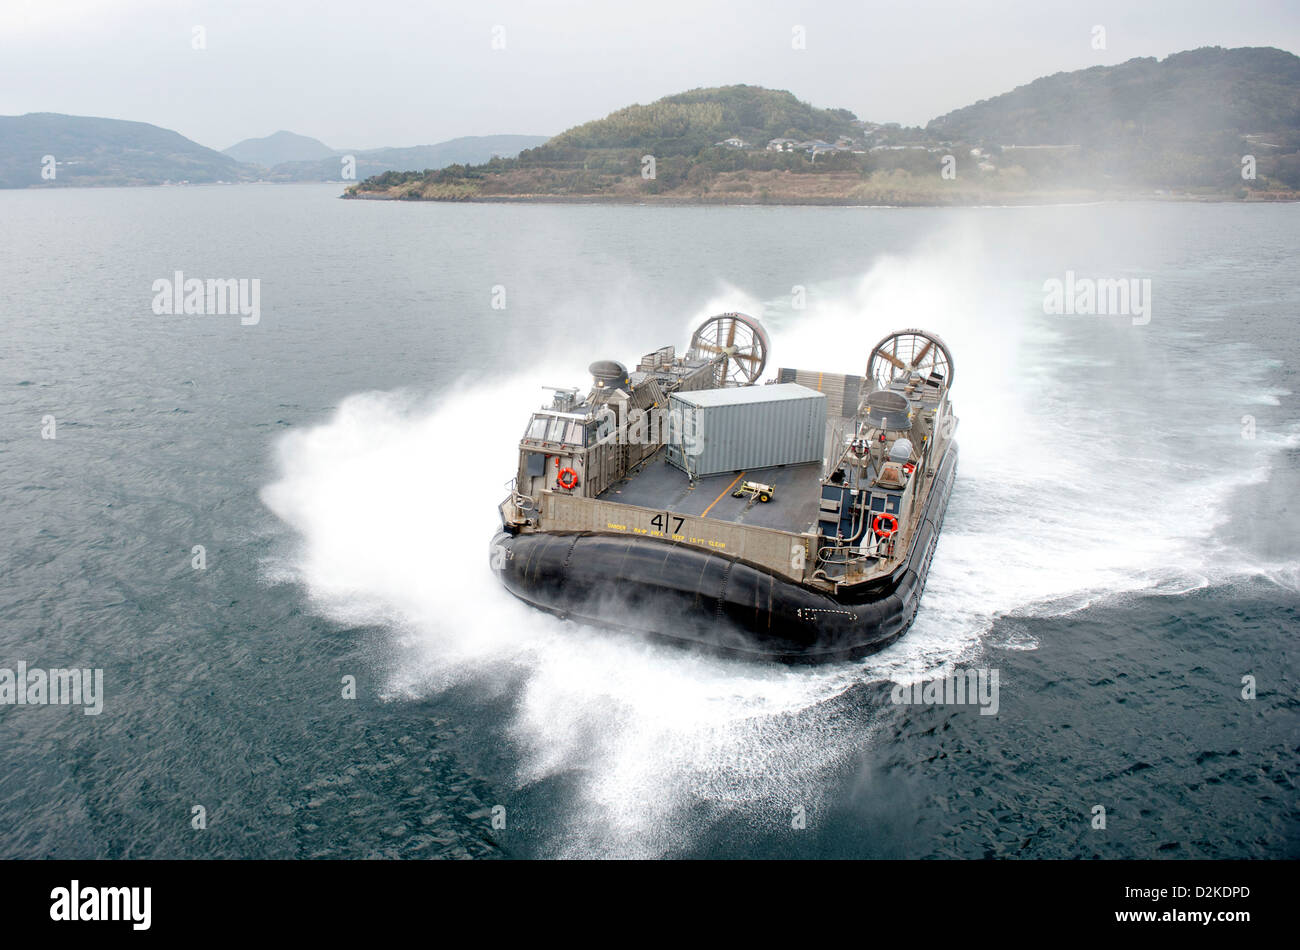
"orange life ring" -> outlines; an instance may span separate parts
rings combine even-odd
[[[894,515],[882,512],[875,516],[872,527],[873,531],[878,537],[885,538],[891,537],[898,531],[898,520]],[[889,530],[882,530],[882,523],[886,518],[889,522]]]
[[[573,468],[567,467],[560,470],[557,476],[557,484],[562,488],[566,490],[571,490],[577,486],[578,482],[578,476],[576,472]]]

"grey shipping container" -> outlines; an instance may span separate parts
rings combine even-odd
[[[826,447],[826,395],[794,382],[777,384],[675,393],[670,396],[670,411],[682,421],[679,435],[667,447],[668,461],[692,477],[785,465],[821,461]]]

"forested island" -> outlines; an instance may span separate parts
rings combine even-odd
[[[845,108],[815,108],[786,91],[743,85],[691,90],[577,126],[513,157],[420,171],[387,171],[348,188],[344,197],[405,200],[928,205],[1007,204],[1141,197],[1219,200],[1294,200],[1300,197],[1300,57],[1275,48],[1208,48],[1049,76],[914,127],[863,120]]]

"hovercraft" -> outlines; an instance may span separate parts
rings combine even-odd
[[[761,384],[770,346],[760,322],[739,312],[710,317],[696,330],[684,356],[669,345],[644,355],[633,372],[614,360],[594,362],[591,389],[552,388],[552,401],[532,413],[520,442],[518,470],[500,507],[502,529],[491,541],[490,564],[510,592],[538,609],[602,627],[618,627],[741,656],[800,663],[856,657],[881,649],[906,631],[916,615],[956,474],[955,416],[948,400],[954,361],[940,337],[915,328],[893,332],[871,350],[863,376],[784,368]]]

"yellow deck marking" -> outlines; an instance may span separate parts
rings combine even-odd
[[[726,495],[735,484],[742,479],[745,473],[742,471],[714,500],[703,512],[699,517],[706,517],[711,509]]]

